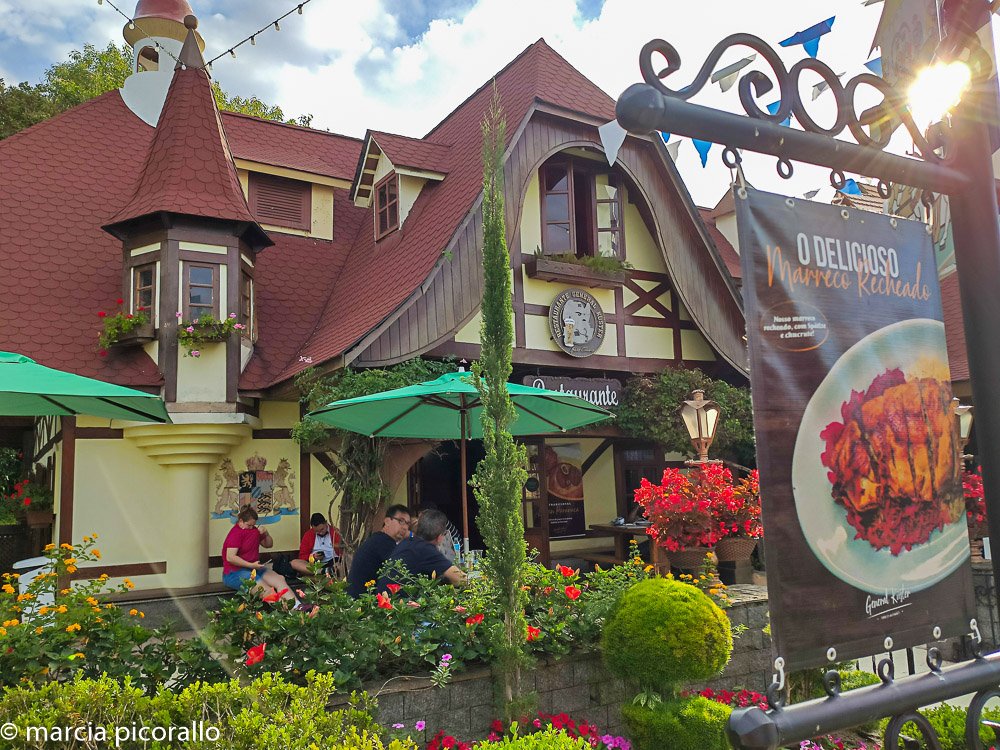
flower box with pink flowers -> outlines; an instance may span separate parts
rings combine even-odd
[[[181,312],[177,312],[178,332],[178,344],[186,350],[185,356],[197,358],[201,356],[203,347],[207,344],[226,341],[233,331],[241,331],[245,329],[244,325],[238,322],[236,313],[230,313],[228,317],[220,320],[209,314],[203,314],[192,320],[185,320]]]

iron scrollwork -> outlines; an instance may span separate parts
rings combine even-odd
[[[844,84],[829,66],[815,58],[804,58],[787,69],[778,54],[765,42],[754,34],[738,33],[727,37],[717,44],[709,54],[692,82],[683,88],[672,89],[663,82],[681,68],[680,55],[671,44],[659,38],[645,43],[640,53],[640,70],[645,82],[667,96],[687,101],[704,88],[723,55],[728,49],[738,46],[748,47],[757,53],[770,68],[771,76],[760,70],[752,70],[740,77],[738,89],[741,104],[748,117],[780,124],[792,113],[806,131],[834,137],[847,128],[859,144],[881,150],[887,146],[894,132],[902,125],[911,137],[916,148],[925,161],[942,161],[932,145],[919,129],[898,92],[882,78],[869,73],[859,74]],[[799,93],[799,78],[806,69],[815,73],[827,84],[835,99],[837,115],[832,126],[823,128],[809,113]],[[855,102],[857,91],[862,86],[871,87],[881,94],[882,102],[857,114]],[[776,83],[780,98],[776,111],[772,113],[758,106],[757,100],[775,88]],[[661,57],[666,67],[657,66],[656,59]]]

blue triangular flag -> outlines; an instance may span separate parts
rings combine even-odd
[[[820,37],[830,32],[835,21],[835,17],[831,17],[823,21],[818,23],[804,30],[797,32],[791,36],[779,42],[779,46],[788,47],[801,44],[809,56],[814,57],[817,55]]]
[[[708,154],[713,144],[712,142],[695,139],[691,139],[700,157],[703,168],[707,165]]]
[[[671,137],[671,133],[669,133],[661,131],[660,135],[664,143],[664,144],[668,143]]]
[[[776,114],[780,106],[780,99],[770,104],[766,105],[768,112],[773,115]],[[782,126],[789,127],[791,120],[791,114],[780,123]]]
[[[837,189],[842,193],[849,195],[861,195],[862,192],[856,181],[852,178],[846,178],[844,187]]]
[[[865,67],[869,69],[873,74],[882,77],[882,63],[881,56],[865,63]]]

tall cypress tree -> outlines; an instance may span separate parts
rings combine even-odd
[[[479,504],[478,524],[487,547],[484,564],[485,572],[494,585],[505,618],[492,638],[503,712],[507,718],[519,715],[523,698],[520,688],[521,669],[525,662],[526,623],[524,614],[525,596],[521,588],[526,551],[521,513],[522,487],[527,478],[525,448],[514,442],[508,426],[517,417],[506,386],[512,370],[513,325],[512,288],[509,257],[505,237],[503,158],[506,125],[495,84],[491,103],[482,123],[483,149],[483,260],[484,282],[481,310],[481,357],[473,366],[473,381],[481,397],[484,457],[478,464],[473,483],[476,498]]]

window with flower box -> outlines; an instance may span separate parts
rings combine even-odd
[[[560,155],[542,165],[539,173],[542,231],[542,251],[545,255],[606,256],[624,259],[623,181],[620,175],[595,162],[583,159],[574,159]]]
[[[207,314],[218,319],[219,279],[218,266],[186,262],[185,267],[183,297],[184,301],[184,317],[188,320],[196,320]]]
[[[155,264],[148,264],[133,268],[133,281],[132,312],[145,311],[149,313],[151,320],[155,314],[156,270]]]

